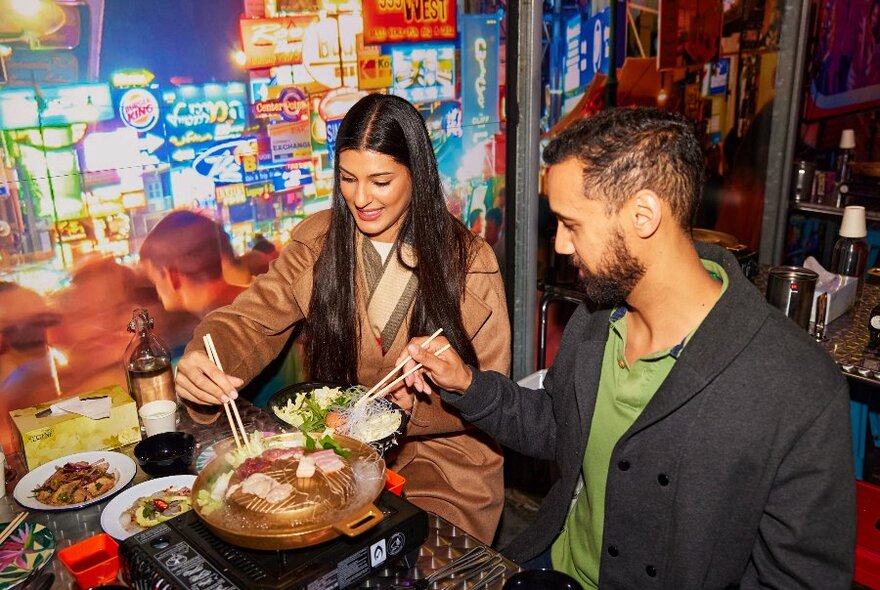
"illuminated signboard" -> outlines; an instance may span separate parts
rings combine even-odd
[[[396,48],[392,50],[392,63],[394,80],[393,93],[412,102],[422,102],[455,98],[454,70],[455,52],[454,44],[443,45],[425,45],[418,47]]]
[[[392,72],[391,55],[381,54],[378,46],[368,46],[358,53],[358,87],[363,90],[374,90],[388,88],[392,86]]]
[[[240,204],[246,201],[245,186],[241,183],[235,183],[233,184],[218,186],[215,189],[216,202],[228,205],[233,205]]]
[[[499,85],[498,81],[500,21],[496,16],[475,14],[462,16],[461,99],[466,149],[475,143],[481,143],[488,139],[496,130],[499,119]],[[576,84],[579,79],[579,71],[575,67],[574,74]],[[578,16],[578,39],[580,19]]]
[[[111,83],[113,87],[117,88],[148,87],[155,77],[153,73],[145,69],[129,69],[116,71],[111,74]]]
[[[301,64],[303,60],[303,42],[307,29],[319,20],[317,15],[299,15],[272,19],[241,19],[240,24],[242,46],[246,57],[245,69],[259,69],[291,64]]]
[[[292,122],[305,121],[309,120],[309,100],[305,93],[294,87],[286,87],[276,91],[276,87],[270,87],[269,95],[275,94],[278,96],[255,102],[253,109],[255,118],[280,120],[281,119]]]
[[[730,58],[724,58],[708,64],[705,64],[702,85],[702,95],[707,96],[723,95],[727,90],[729,72],[731,62]]]
[[[177,149],[188,145],[235,138],[240,136],[245,129],[247,97],[245,85],[240,83],[222,84],[207,84],[203,86],[183,86],[163,93],[163,110],[168,142]]]
[[[77,219],[86,215],[82,198],[81,176],[78,169],[77,154],[73,149],[54,150],[46,152],[28,145],[19,144],[22,166],[27,170],[31,194],[36,203],[39,216],[61,220]]]
[[[125,92],[120,99],[118,109],[120,118],[125,125],[141,132],[146,132],[153,128],[159,120],[160,112],[159,102],[151,91],[141,88],[135,88]]]
[[[363,0],[364,43],[369,44],[409,41],[454,40],[457,34],[456,19],[456,0]]]
[[[251,172],[244,172],[242,176],[245,184],[264,183],[270,183],[275,190],[285,190],[308,185],[313,183],[312,164],[310,160],[293,161],[283,165],[258,169]]]
[[[292,160],[301,160],[311,158],[311,146],[308,120],[295,122],[281,123],[268,126],[268,132],[273,163],[282,163]]]
[[[212,148],[201,153],[192,163],[192,169],[199,174],[217,183],[241,183],[243,170],[241,162],[243,156],[253,154],[256,150],[256,140],[252,138],[240,138],[216,145]]]
[[[340,86],[357,86],[357,38],[362,31],[362,19],[355,16],[342,14],[335,18],[323,18],[314,26],[309,28],[304,39],[303,62],[307,73],[319,84],[327,88],[336,88]]]
[[[115,115],[111,99],[109,84],[103,83],[62,86],[39,86],[36,92],[34,88],[11,89],[0,92],[0,128],[6,130],[69,125],[75,123],[89,123],[112,119]]]

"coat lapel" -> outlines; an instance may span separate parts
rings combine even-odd
[[[770,310],[767,306],[755,305],[753,298],[760,298],[760,293],[744,276],[741,269],[733,256],[720,248],[698,245],[701,258],[710,259],[722,264],[729,280],[728,288],[699,327],[685,347],[670,373],[642,413],[628,432],[627,436],[634,434],[670,414],[697,394],[732,362],[747,345],[766,320]],[[757,314],[756,309],[765,310]]]
[[[579,343],[574,366],[578,368],[573,376],[576,396],[576,401],[581,434],[584,438],[588,432],[595,406],[602,366],[603,357],[608,335],[610,310],[590,314],[585,333],[589,337]]]

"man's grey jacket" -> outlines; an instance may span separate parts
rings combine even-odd
[[[844,590],[850,588],[855,544],[855,489],[847,383],[830,357],[796,324],[765,302],[760,292],[743,276],[734,257],[718,247],[698,244],[701,257],[721,262],[729,278],[728,288],[687,344],[667,378],[637,420],[615,445],[608,471],[600,587],[611,589],[665,588],[669,590],[755,588]],[[512,558],[522,562],[547,550],[562,528],[581,473],[609,326],[609,309],[592,313],[583,304],[571,318],[542,391],[524,389],[497,373],[474,371],[473,383],[463,396],[443,391],[442,398],[461,410],[462,416],[519,453],[556,461],[561,475],[548,494],[533,525],[504,550]]]

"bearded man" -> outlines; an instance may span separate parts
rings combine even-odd
[[[543,156],[549,167],[546,184],[550,207],[560,223],[554,246],[560,254],[573,254],[593,306],[581,305],[568,324],[556,359],[539,391],[523,389],[504,376],[465,365],[453,350],[433,356],[446,342],[438,337],[423,351],[424,338],[412,339],[407,352],[425,367],[407,379],[422,396],[434,388],[468,420],[520,453],[556,461],[561,475],[548,494],[533,525],[503,551],[528,567],[552,567],[576,578],[584,588],[635,589],[819,588],[844,590],[850,588],[855,544],[855,492],[847,384],[828,354],[787,317],[769,305],[743,275],[735,258],[719,247],[694,243],[689,232],[703,182],[703,156],[690,123],[680,116],[653,109],[610,109],[572,126],[548,144]]]

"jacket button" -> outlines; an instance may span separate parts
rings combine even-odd
[[[609,545],[607,549],[608,554],[612,557],[617,557],[619,554],[619,552],[615,545]]]
[[[656,577],[657,573],[655,566],[647,565],[645,569],[646,573],[649,577]]]
[[[618,464],[618,468],[622,471],[626,471],[630,468],[630,464],[629,461],[625,460],[621,460]]]
[[[664,487],[668,485],[670,482],[669,477],[665,474],[660,473],[657,477],[659,484]]]

